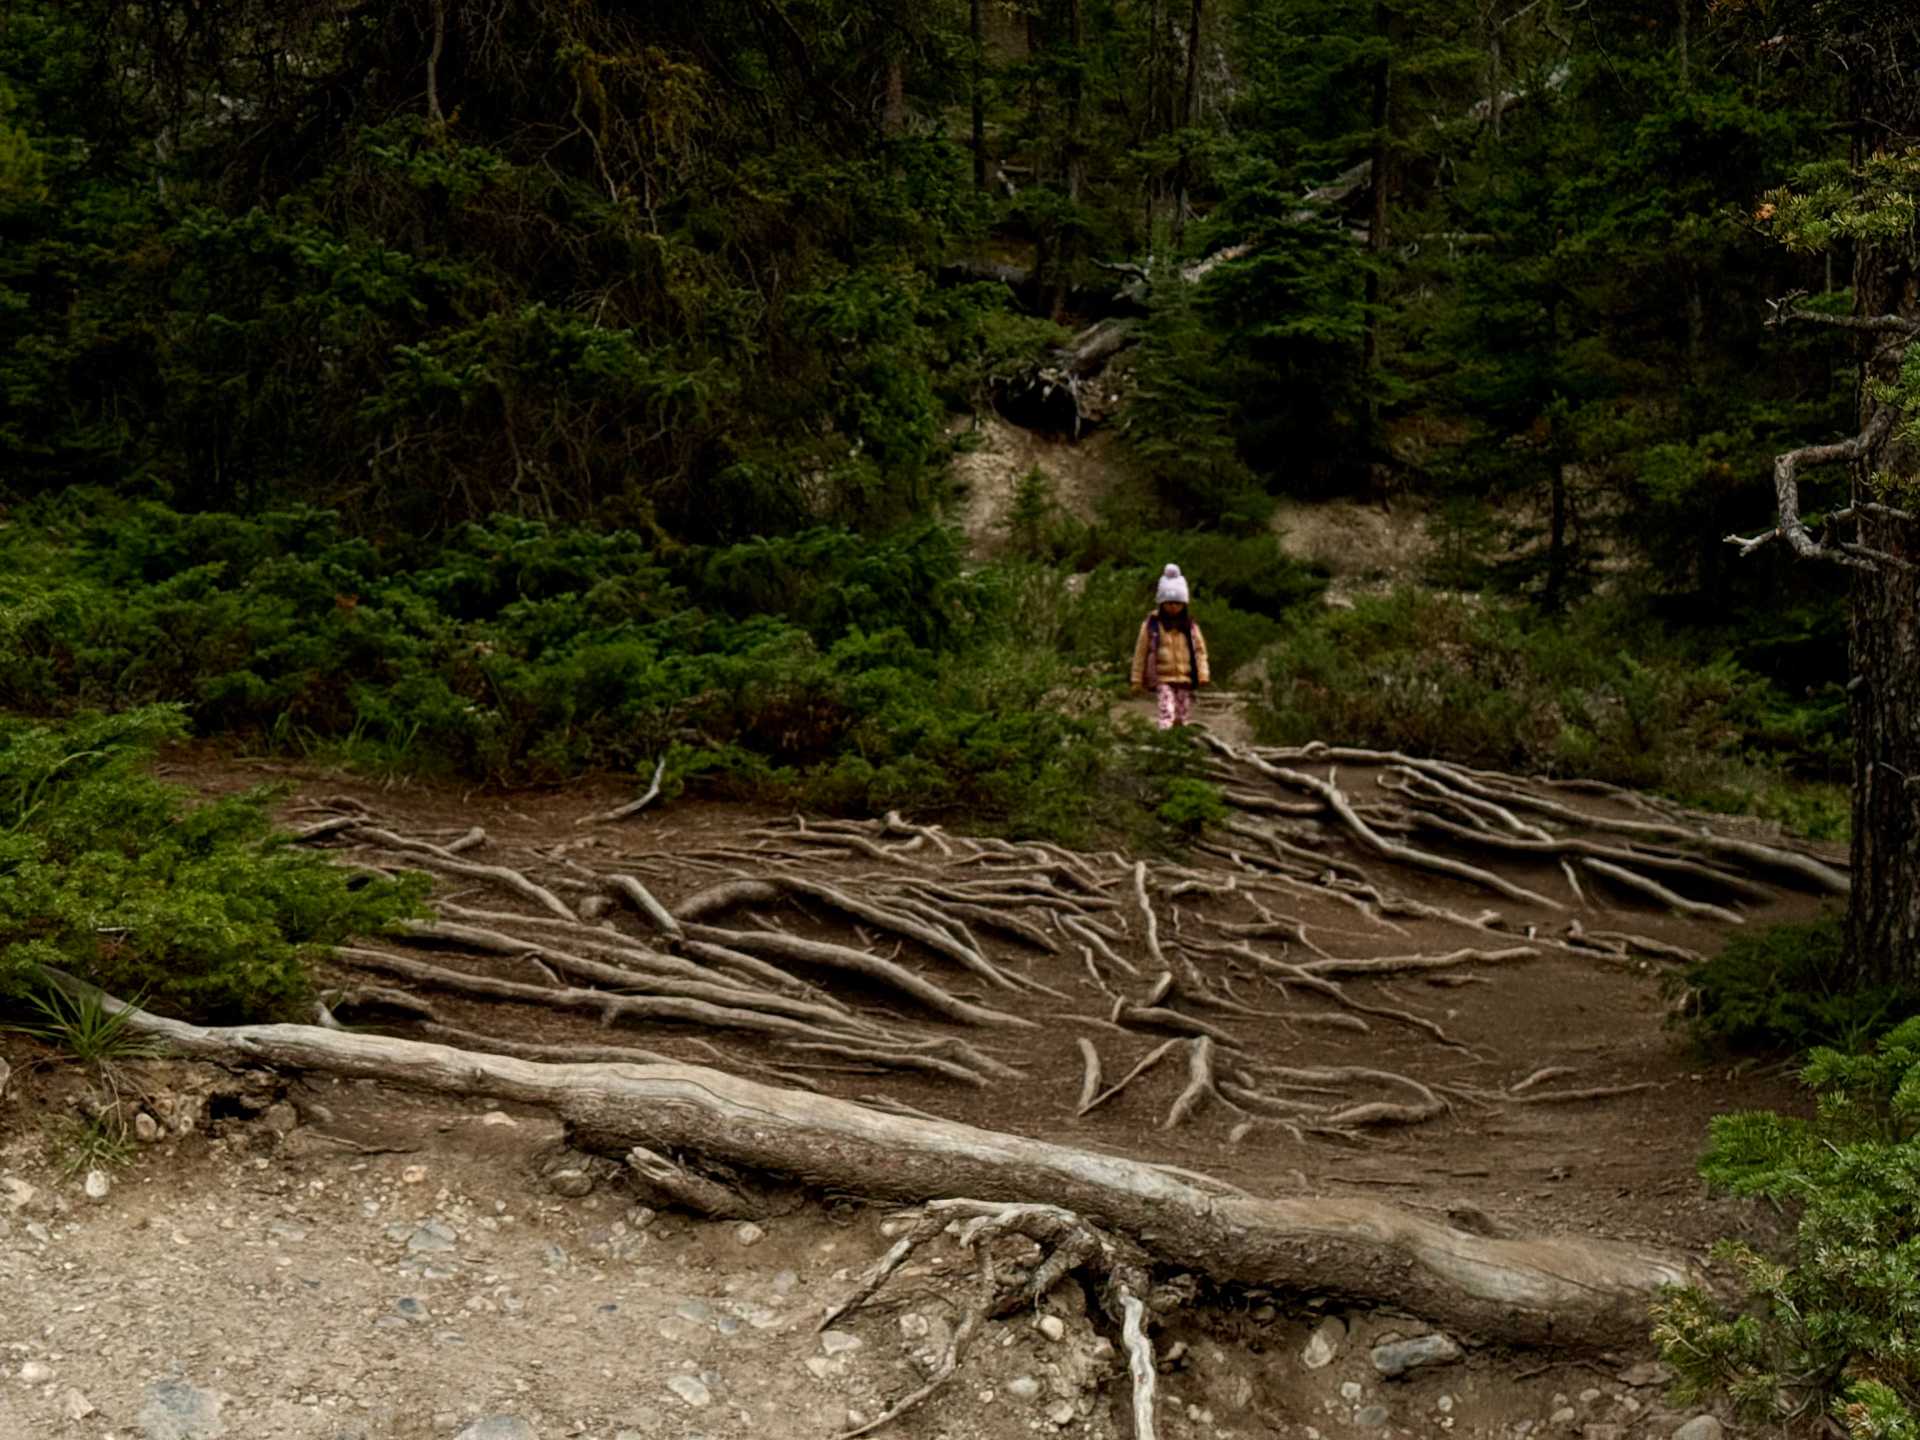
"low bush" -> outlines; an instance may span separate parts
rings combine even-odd
[[[1920,1430],[1920,1160],[1920,1018],[1896,1026],[1865,1054],[1818,1048],[1809,1057],[1802,1075],[1818,1104],[1811,1120],[1764,1112],[1723,1115],[1713,1121],[1702,1172],[1710,1182],[1735,1194],[1765,1200],[1791,1217],[1795,1228],[1783,1254],[1771,1257],[1746,1244],[1725,1242],[1719,1254],[1737,1268],[1747,1287],[1746,1303],[1731,1312],[1705,1291],[1687,1290],[1668,1297],[1657,1309],[1656,1341],[1681,1378],[1683,1399],[1723,1391],[1756,1420],[1780,1423],[1830,1415],[1856,1440],[1911,1440]]]
[[[175,708],[142,708],[111,716],[85,715],[55,726],[0,719],[0,1002],[31,1025],[47,1023],[44,967],[54,966],[121,996],[143,995],[155,1009],[206,1022],[296,1016],[309,1000],[310,962],[325,947],[354,934],[373,933],[418,912],[425,886],[356,874],[287,844],[269,825],[265,791],[198,803],[183,790],[153,777],[147,768],[154,745],[184,734],[184,720]]]
[[[1810,923],[1781,925],[1732,934],[1718,954],[1689,971],[1684,980],[1694,999],[1688,1024],[1695,1038],[1710,1049],[1720,1051],[1799,1054],[1821,1045],[1856,1051],[1865,1039],[1920,1011],[1920,995],[1889,988],[1862,988],[1854,983],[1846,963],[1842,917],[1829,913]]]
[[[1319,740],[1406,750],[1494,768],[1581,776],[1665,792],[1707,808],[1770,814],[1818,836],[1844,833],[1846,808],[1838,783],[1841,742],[1811,716],[1825,697],[1798,706],[1729,656],[1685,651],[1644,611],[1625,601],[1594,601],[1556,618],[1487,601],[1407,589],[1357,599],[1352,608],[1300,616],[1271,662],[1256,720],[1264,739],[1287,745]]]
[[[1110,713],[1152,577],[1107,566],[1077,593],[1062,570],[1016,564],[968,574],[954,534],[925,525],[876,541],[829,529],[708,550],[656,546],[629,532],[598,533],[510,520],[464,527],[432,546],[353,538],[328,512],[186,515],[158,506],[73,495],[26,509],[0,536],[0,706],[46,716],[177,702],[199,735],[231,735],[264,747],[340,753],[371,768],[450,773],[500,783],[557,782],[589,769],[644,771],[668,755],[671,773],[769,800],[848,812],[901,807],[1072,839],[1148,822],[1179,762],[1115,743]],[[1214,646],[1226,656],[1254,653],[1273,625],[1222,607]]]

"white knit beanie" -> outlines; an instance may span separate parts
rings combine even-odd
[[[1158,583],[1156,604],[1176,603],[1190,604],[1188,585],[1178,566],[1174,564],[1167,564]]]

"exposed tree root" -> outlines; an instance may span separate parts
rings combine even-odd
[[[696,1173],[643,1146],[635,1145],[626,1152],[625,1161],[633,1178],[633,1187],[640,1197],[657,1208],[674,1208],[720,1220],[755,1219],[767,1214],[766,1208],[740,1191],[703,1174]]]
[[[732,950],[756,953],[839,970],[879,982],[938,1014],[971,1025],[1005,1028],[1034,1028],[1031,1020],[961,1000],[941,987],[880,956],[864,950],[777,933],[726,931],[698,925],[689,927],[688,936],[695,941],[709,941]]]
[[[650,806],[660,795],[667,761],[663,757],[657,764],[648,789],[637,799],[607,812],[581,817],[574,824],[581,826],[618,822],[638,813]]]
[[[1661,1287],[1691,1281],[1686,1265],[1665,1256],[1598,1242],[1492,1240],[1462,1233],[1389,1206],[1361,1200],[1245,1199],[1214,1194],[1148,1166],[968,1127],[886,1115],[849,1102],[781,1090],[697,1066],[550,1065],[380,1036],[331,1031],[315,1026],[196,1027],[134,1010],[130,1026],[188,1056],[379,1080],[553,1108],[583,1144],[623,1155],[638,1145],[657,1154],[698,1154],[704,1166],[804,1177],[812,1184],[914,1202],[942,1195],[1044,1196],[1048,1203],[1102,1216],[1121,1233],[1150,1234],[1157,1260],[1229,1284],[1287,1285],[1304,1291],[1388,1303],[1470,1335],[1513,1343],[1600,1346],[1635,1344],[1644,1333],[1645,1306]]]
[[[1237,1114],[1244,1116],[1246,1112],[1223,1092],[1215,1074],[1214,1063],[1214,1041],[1204,1036],[1189,1043],[1189,1077],[1187,1085],[1173,1103],[1161,1128],[1171,1130],[1192,1115],[1206,1100],[1211,1099]]]
[[[932,1202],[909,1230],[860,1280],[854,1292],[827,1312],[819,1327],[823,1330],[869,1301],[914,1252],[944,1230],[954,1215],[965,1216],[958,1244],[979,1254],[980,1294],[957,1327],[942,1362],[924,1385],[890,1407],[882,1416],[842,1435],[843,1440],[872,1432],[910,1412],[953,1377],[971,1338],[985,1321],[1034,1304],[1075,1271],[1084,1271],[1094,1280],[1102,1309],[1122,1325],[1135,1379],[1135,1421],[1138,1440],[1155,1440],[1153,1350],[1144,1330],[1146,1307],[1141,1298],[1149,1282],[1145,1253],[1093,1227],[1078,1215],[1051,1205],[992,1203],[956,1200]],[[1018,1234],[1041,1246],[1045,1256],[1022,1285],[1003,1288],[987,1247],[996,1238]]]

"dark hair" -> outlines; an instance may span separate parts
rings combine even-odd
[[[1169,625],[1187,634],[1191,634],[1192,618],[1191,605],[1186,602],[1161,602],[1155,607],[1154,618],[1160,623]],[[1165,607],[1166,603],[1181,603],[1183,608],[1178,615],[1167,615]]]

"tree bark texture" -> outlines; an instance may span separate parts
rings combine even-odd
[[[1378,360],[1380,318],[1381,272],[1389,240],[1388,197],[1391,174],[1391,147],[1390,143],[1392,66],[1391,57],[1392,13],[1386,4],[1374,5],[1375,30],[1383,48],[1373,70],[1371,107],[1372,145],[1370,184],[1370,220],[1367,247],[1372,261],[1367,270],[1364,293],[1365,315],[1361,362],[1361,388],[1363,460],[1371,489],[1375,466],[1377,418],[1373,389]]]
[[[1848,921],[1848,949],[1855,971],[1872,983],[1920,984],[1920,568],[1920,536],[1914,523],[1859,507],[1879,499],[1910,510],[1910,502],[1875,493],[1880,477],[1911,483],[1920,473],[1920,453],[1912,444],[1891,441],[1875,447],[1853,467],[1851,494],[1859,515],[1857,543],[1885,557],[1868,569],[1854,570],[1851,597],[1849,711],[1854,751],[1851,859],[1854,882]],[[1855,315],[1920,317],[1920,270],[1891,246],[1860,246],[1854,268]],[[1913,134],[1920,124],[1909,78],[1878,73],[1869,80],[1856,76],[1858,111],[1890,134]],[[1862,359],[1859,404],[1863,433],[1880,407],[1869,388],[1874,356],[1883,336],[1866,332],[1855,339]]]
[[[972,54],[971,65],[971,133],[975,189],[983,191],[987,188],[987,172],[985,139],[984,52],[983,0],[969,0],[969,31]]]
[[[542,1106],[560,1115],[581,1145],[623,1153],[637,1146],[658,1154],[782,1176],[812,1187],[910,1203],[948,1197],[1055,1204],[1138,1238],[1159,1263],[1229,1284],[1259,1285],[1395,1306],[1490,1342],[1582,1348],[1631,1347],[1644,1343],[1648,1307],[1661,1287],[1695,1281],[1683,1261],[1633,1247],[1578,1239],[1491,1239],[1463,1232],[1371,1198],[1260,1198],[1203,1185],[1140,1162],[941,1121],[892,1114],[837,1099],[775,1088],[691,1065],[547,1064],[401,1039],[301,1025],[204,1028],[135,1011],[135,1028],[187,1055],[228,1063],[255,1063]]]

